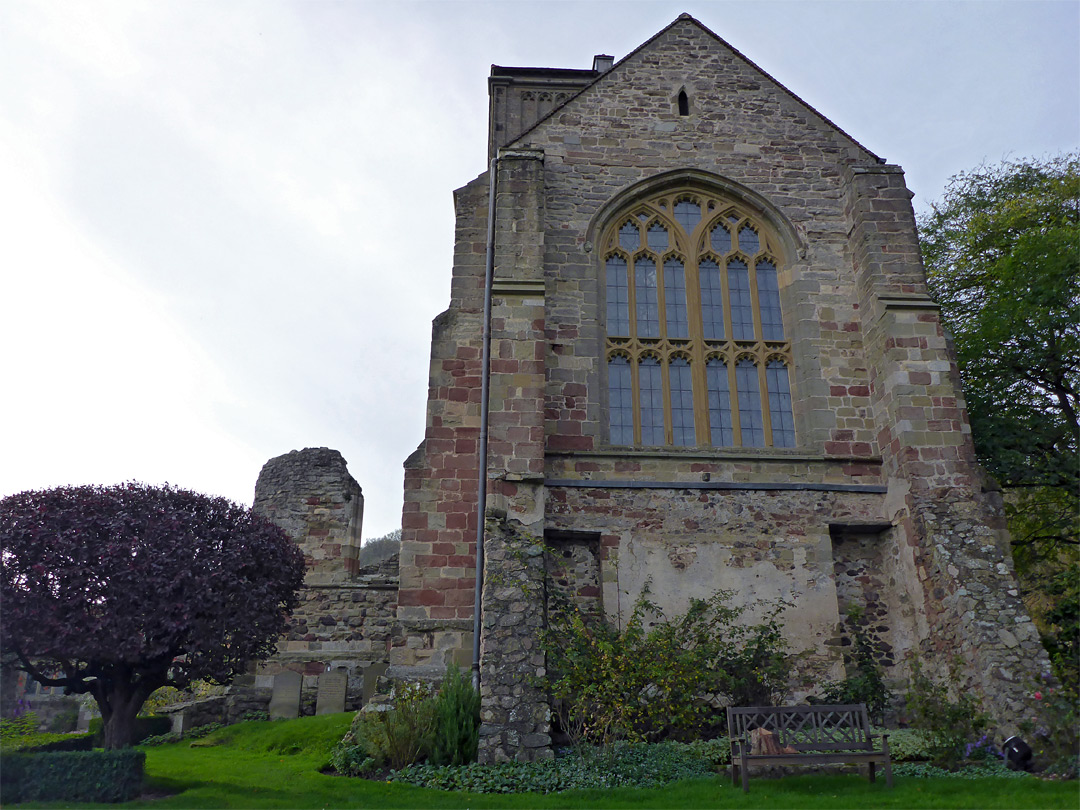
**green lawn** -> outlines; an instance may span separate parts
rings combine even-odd
[[[327,753],[348,727],[350,714],[271,723],[247,723],[230,727],[195,745],[182,743],[146,749],[148,785],[153,790],[172,795],[129,803],[122,807],[173,808],[585,808],[891,808],[1065,808],[1073,810],[1080,806],[1080,788],[1076,782],[1045,782],[1034,778],[970,780],[897,778],[895,789],[889,790],[881,779],[872,786],[862,777],[805,775],[775,780],[752,780],[749,796],[731,786],[727,776],[685,782],[659,789],[625,789],[578,791],[547,795],[529,794],[507,795],[453,793],[325,775],[319,771],[327,762]],[[27,804],[19,807],[109,807],[113,805]]]

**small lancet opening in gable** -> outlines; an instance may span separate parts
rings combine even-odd
[[[689,116],[690,110],[689,99],[684,87],[679,91],[677,100],[678,106],[678,111],[680,116]]]

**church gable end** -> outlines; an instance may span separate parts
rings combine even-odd
[[[398,608],[390,675],[432,676],[472,658],[480,438],[488,438],[480,659],[485,761],[550,757],[550,716],[535,678],[546,666],[538,645],[550,589],[586,599],[591,612],[623,617],[644,588],[670,614],[723,588],[747,605],[785,595],[797,604],[785,617],[787,638],[802,657],[787,699],[802,699],[824,681],[844,677],[845,612],[854,606],[873,618],[888,677],[902,691],[911,653],[942,674],[959,654],[966,686],[980,693],[1002,728],[1009,728],[1024,702],[1023,674],[1048,664],[1014,587],[999,507],[981,488],[953,359],[925,284],[908,190],[899,167],[888,166],[693,19],[685,15],[612,67],[601,61],[590,71],[496,68],[491,79],[495,171],[489,368],[482,368],[487,175],[456,193],[458,224],[451,306],[434,324],[426,440],[407,465]],[[524,97],[561,83],[567,98]],[[487,424],[481,425],[484,372],[489,380]],[[565,559],[544,560],[557,547]]]

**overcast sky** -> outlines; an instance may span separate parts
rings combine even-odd
[[[366,496],[364,537],[378,536],[400,525],[403,461],[422,439],[431,319],[448,304],[453,230],[452,192],[484,170],[489,65],[589,68],[594,53],[622,57],[686,10],[873,151],[905,168],[918,211],[940,195],[949,176],[984,162],[1076,149],[1080,138],[1080,3],[1067,2],[269,2],[0,1],[0,495],[63,484],[165,481],[250,504],[257,475],[265,460],[300,447],[327,446],[341,450]]]

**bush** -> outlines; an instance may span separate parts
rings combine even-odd
[[[331,755],[331,761],[335,768],[347,775],[357,775],[378,768],[386,767],[398,769],[416,762],[430,754],[435,726],[435,701],[429,686],[422,683],[398,684],[394,691],[392,708],[385,711],[364,711],[358,712],[348,733]]]
[[[94,735],[89,733],[79,734],[68,734],[41,732],[7,739],[0,742],[0,749],[6,753],[20,752],[25,753],[37,753],[61,751],[90,751],[94,746]]]
[[[145,758],[145,753],[129,749],[122,750],[52,753],[44,754],[16,754],[4,756],[0,772],[5,803],[38,801],[89,802],[124,802],[136,798],[141,790]]]
[[[1051,677],[1046,672],[1042,684],[1031,691],[1037,707],[1035,717],[1020,724],[1022,732],[1027,735],[1036,757],[1036,762],[1048,772],[1072,778],[1077,777],[1080,764],[1080,736],[1077,731],[1080,724],[1078,713],[1078,698],[1076,692],[1066,687],[1053,686]]]
[[[786,690],[790,666],[778,616],[791,605],[782,599],[761,603],[765,618],[753,625],[741,620],[750,607],[732,607],[726,604],[733,592],[720,591],[708,600],[693,600],[686,614],[667,621],[658,606],[649,601],[647,587],[622,630],[594,617],[586,616],[571,603],[554,608],[541,641],[548,660],[550,687],[557,719],[576,746],[586,741],[604,746],[621,739],[634,742],[695,736],[719,722],[719,707],[724,699],[735,705],[767,705]],[[646,617],[655,619],[646,630]]]
[[[975,694],[961,689],[956,678],[950,672],[949,683],[957,694],[955,701],[949,697],[949,689],[946,685],[933,683],[925,673],[919,660],[912,657],[910,687],[907,696],[907,706],[910,713],[912,726],[925,732],[928,748],[929,758],[934,765],[948,769],[955,768],[965,755],[965,744],[978,740],[990,719],[981,710],[981,702]]]
[[[37,733],[38,717],[34,711],[28,711],[12,718],[0,718],[0,743]]]
[[[564,756],[530,763],[508,762],[492,766],[471,765],[460,767],[424,765],[414,765],[390,775],[390,780],[437,789],[489,793],[553,792],[574,789],[626,787],[659,787],[681,779],[713,777],[717,770],[690,745],[670,741],[656,744],[618,744],[605,751],[584,748],[585,756]]]
[[[435,766],[448,765],[456,766],[475,762],[477,756],[480,718],[480,695],[473,687],[471,680],[453,663],[448,669],[435,702],[435,722],[430,759]]]

